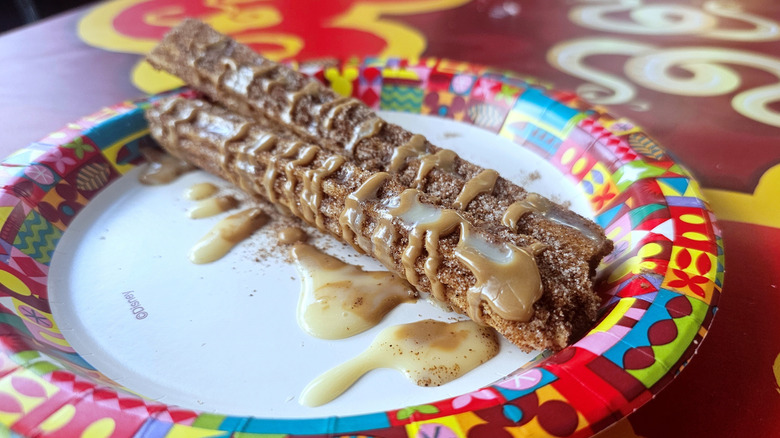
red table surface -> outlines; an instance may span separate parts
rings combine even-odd
[[[270,42],[256,45],[284,59],[381,55],[438,57],[490,65],[536,77],[559,89],[576,91],[639,124],[696,175],[723,229],[726,267],[724,290],[710,333],[688,367],[652,401],[598,436],[604,437],[735,436],[773,436],[780,433],[780,326],[777,319],[780,276],[780,143],[780,3],[771,0],[715,1],[497,1],[469,0],[388,1],[287,1],[247,2],[243,8],[259,8],[249,32],[281,38],[259,38]],[[144,95],[131,79],[142,50],[185,14],[241,22],[241,9],[224,2],[118,0],[71,12],[0,36],[0,156],[5,156],[76,119],[123,100]],[[692,74],[691,65],[714,73],[705,80]],[[610,85],[613,91],[592,92],[595,84]],[[338,22],[354,13],[360,20]],[[659,65],[670,67],[664,71],[650,69]]]

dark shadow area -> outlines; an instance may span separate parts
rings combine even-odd
[[[0,2],[0,33],[8,31],[23,25],[33,23],[37,21],[68,10],[91,3],[95,0],[4,0]]]

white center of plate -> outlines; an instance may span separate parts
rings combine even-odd
[[[258,259],[257,253],[275,247],[275,234],[262,230],[217,262],[196,266],[187,259],[191,247],[223,216],[197,220],[189,219],[185,212],[194,202],[184,198],[184,191],[196,183],[210,181],[226,186],[224,182],[200,171],[186,174],[170,185],[151,187],[137,183],[137,169],[119,179],[95,198],[75,219],[56,248],[49,275],[50,302],[56,322],[73,348],[96,369],[122,386],[145,397],[181,407],[230,415],[282,418],[342,416],[396,409],[460,395],[490,384],[512,372],[537,354],[524,354],[503,340],[500,355],[456,381],[434,388],[417,387],[393,369],[372,370],[335,401],[315,409],[302,406],[296,401],[302,389],[315,377],[364,351],[383,327],[428,318],[448,320],[454,317],[423,300],[397,307],[378,327],[346,340],[328,341],[311,337],[297,326],[295,314],[300,285],[297,271],[282,252]],[[570,203],[573,209],[590,217],[588,205],[582,194],[550,164],[508,140],[470,125],[428,116],[383,112],[381,116],[414,132],[423,133],[433,144],[454,150],[464,158],[500,172],[506,178],[557,201]],[[370,270],[383,269],[378,263],[327,236],[312,242],[329,253]],[[141,306],[147,317],[138,319]]]

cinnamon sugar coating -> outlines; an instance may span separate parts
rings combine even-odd
[[[376,172],[388,172],[391,176],[374,199],[364,204],[365,218],[356,237],[370,238],[382,219],[377,204],[413,186],[420,189],[423,202],[441,208],[452,209],[466,185],[485,170],[456,156],[446,163],[424,171],[425,161],[442,150],[425,140],[398,166],[398,150],[416,141],[414,134],[378,118],[372,110],[355,99],[343,98],[317,81],[267,59],[196,20],[188,20],[169,33],[147,58],[152,65],[178,76],[213,101],[180,99],[149,110],[148,117],[153,136],[171,153],[231,181],[256,196],[271,196],[308,222],[321,228],[340,238],[339,220],[346,198]],[[535,256],[543,287],[543,295],[534,305],[533,319],[524,322],[506,320],[495,314],[489,306],[482,306],[485,321],[522,349],[561,349],[593,323],[599,303],[591,279],[600,260],[612,250],[612,244],[598,225],[546,200],[544,210],[530,209],[508,227],[503,215],[513,204],[529,200],[529,192],[499,176],[489,190],[478,191],[459,212],[491,242],[509,242],[523,247],[541,242],[548,249]],[[442,257],[436,277],[446,286],[446,301],[462,313],[467,308],[466,291],[475,283],[474,275],[454,256],[459,234],[451,233],[441,237],[439,247]],[[307,172],[321,167],[333,156],[344,157],[345,163],[321,180],[323,195],[316,215],[300,202],[302,185],[293,183],[291,192],[284,189],[290,177],[300,182]],[[287,158],[271,158],[284,152],[278,148],[296,142],[318,148],[309,162],[300,161],[299,153]],[[396,231],[401,237],[391,255],[390,269],[402,276],[401,251],[408,241],[408,230],[395,222]],[[280,140],[271,149],[247,155],[239,152],[253,149],[247,142],[257,140],[271,134]],[[424,273],[425,253],[414,263],[420,279],[419,289],[428,293],[432,287]],[[262,185],[270,167],[278,168],[270,192]]]
[[[202,100],[174,97],[163,101],[146,112],[152,135],[169,153],[230,181],[253,195],[269,197],[263,182],[272,165],[277,175],[270,184],[276,201],[306,220],[302,211],[306,208],[302,194],[307,173],[320,168],[337,153],[321,147],[307,164],[291,165],[310,144],[276,124],[263,120],[250,119]],[[589,262],[579,259],[574,252],[551,246],[535,257],[542,280],[543,296],[534,305],[533,317],[527,322],[505,320],[495,315],[489,306],[482,306],[485,322],[523,350],[550,348],[556,350],[568,344],[573,333],[587,328],[594,318],[598,305],[598,298],[590,291]],[[322,195],[318,208],[322,221],[309,218],[308,222],[337,237],[343,238],[339,218],[345,208],[345,199],[374,174],[349,161],[345,161],[337,170],[322,180]],[[440,237],[439,248],[442,260],[436,277],[445,287],[445,301],[458,311],[466,312],[466,290],[476,282],[473,274],[454,255],[459,237],[457,232]],[[362,203],[364,219],[351,244],[358,245],[358,237],[371,238],[382,218],[382,203],[408,188],[400,175],[392,175],[381,187],[376,197]],[[474,229],[494,242],[510,242],[518,246],[527,247],[539,242],[537,238],[512,231],[506,227],[477,219],[471,211],[462,211],[463,215],[474,224]],[[403,277],[402,252],[409,240],[409,230],[396,220],[392,223],[398,240],[390,254],[391,263],[384,262],[388,269]],[[420,279],[418,289],[430,293],[431,286],[424,272],[425,256],[420,256],[413,267]],[[428,205],[441,206],[441,200],[423,192],[420,199]],[[258,151],[258,145],[265,144],[270,135],[276,139],[271,146]],[[281,157],[297,143],[298,153]],[[291,179],[299,182],[289,190],[285,188]]]

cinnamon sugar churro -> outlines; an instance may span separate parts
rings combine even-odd
[[[433,146],[424,138],[385,121],[359,101],[342,97],[313,79],[264,58],[200,22],[189,19],[172,31],[148,57],[152,65],[179,76],[208,98],[174,96],[162,100],[146,112],[152,135],[168,152],[236,184],[245,191],[284,206],[301,219],[371,255],[422,292],[426,292],[482,324],[491,326],[521,349],[561,349],[593,322],[599,302],[590,280],[598,263],[613,247],[597,225],[536,194],[529,193],[494,172],[465,161],[451,151]]]

